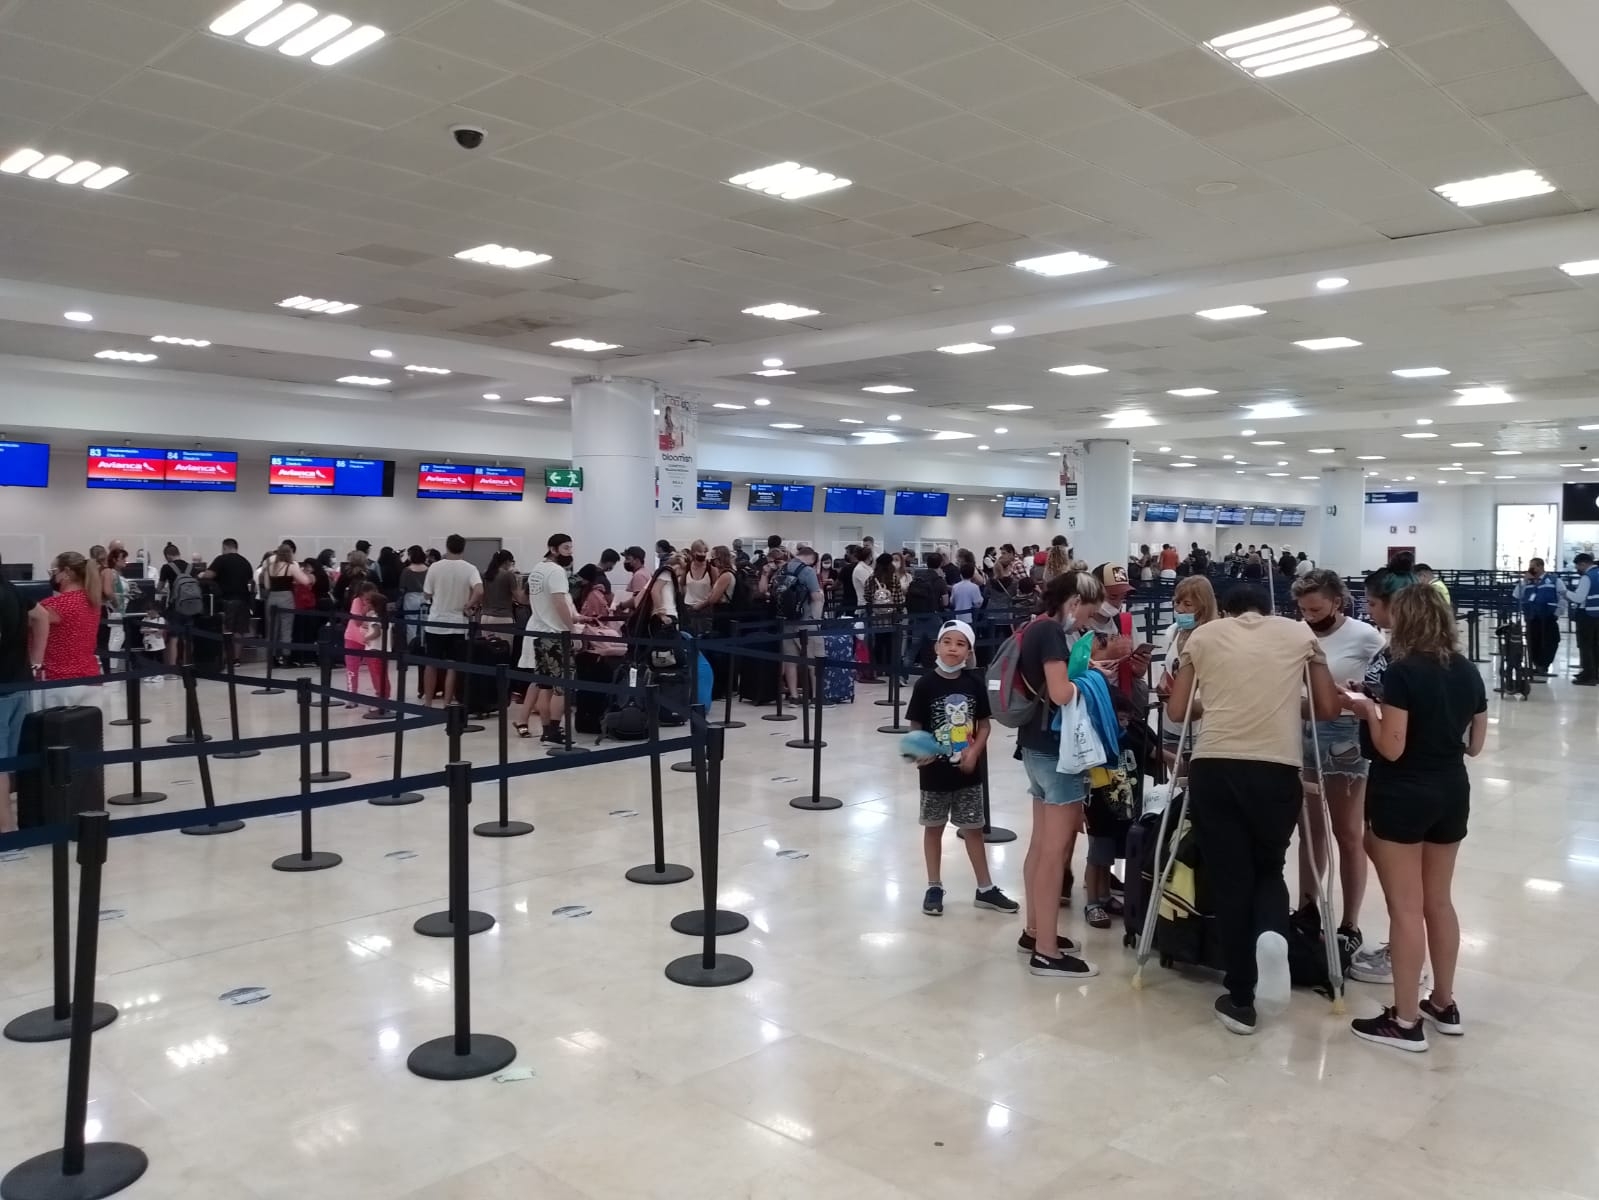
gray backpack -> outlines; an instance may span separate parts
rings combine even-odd
[[[170,589],[169,600],[172,611],[180,616],[191,617],[201,614],[203,610],[203,590],[199,580],[186,572],[176,574]]]

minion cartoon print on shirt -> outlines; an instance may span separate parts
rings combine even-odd
[[[938,698],[933,705],[934,724],[932,732],[953,764],[959,764],[962,754],[969,745],[973,728],[970,699],[966,695],[952,694]]]

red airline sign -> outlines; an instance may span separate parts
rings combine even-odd
[[[165,479],[167,463],[164,457],[114,457],[106,455],[96,455],[87,460],[87,475],[89,480],[116,480],[142,482],[157,485]]]
[[[194,462],[168,459],[165,465],[165,478],[169,480],[202,482],[213,485],[234,484],[237,480],[237,461]]]
[[[331,466],[317,466],[295,465],[288,463],[276,463],[269,466],[269,486],[290,486],[298,488],[328,488],[331,492],[335,482],[335,469]]]
[[[481,494],[508,495],[521,495],[524,490],[525,477],[521,474],[513,475],[491,475],[486,474],[476,476],[474,491]]]

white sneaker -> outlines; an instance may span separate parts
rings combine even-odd
[[[1283,936],[1273,931],[1265,931],[1257,939],[1257,968],[1256,1007],[1275,1013],[1285,1010],[1289,1003],[1291,980],[1289,971],[1287,942]]]
[[[1391,984],[1393,980],[1391,954],[1389,944],[1385,943],[1380,946],[1360,950],[1351,959],[1349,974],[1352,979],[1369,984]]]

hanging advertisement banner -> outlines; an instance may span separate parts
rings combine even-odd
[[[1083,518],[1081,489],[1084,449],[1080,443],[1064,443],[1061,448],[1059,476],[1059,523],[1061,531],[1069,536],[1081,528]]]
[[[697,414],[693,399],[661,393],[657,402],[658,414],[655,419],[657,452],[657,508],[661,517],[690,518],[697,514]]]

